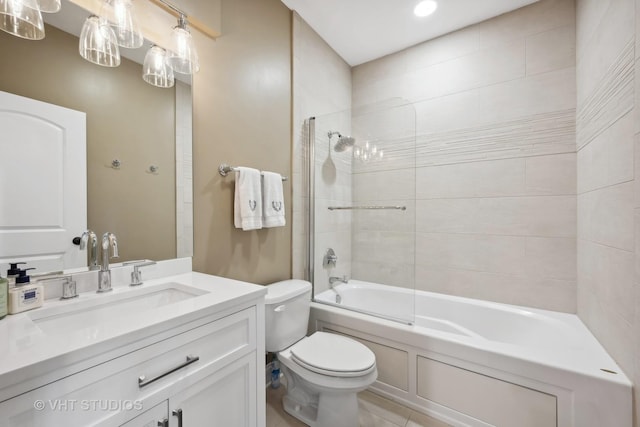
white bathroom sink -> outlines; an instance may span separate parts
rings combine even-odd
[[[85,301],[82,294],[77,301],[62,302],[53,307],[39,309],[28,314],[30,318],[44,334],[62,334],[106,324],[115,319],[120,319],[152,310],[202,295],[208,292],[194,287],[178,283],[169,282],[149,287],[119,289],[109,294],[94,294],[86,296]]]

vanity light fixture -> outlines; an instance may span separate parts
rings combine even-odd
[[[434,13],[438,6],[437,2],[434,0],[423,0],[416,5],[414,9],[414,14],[418,17],[425,17],[430,15]]]
[[[61,10],[61,0],[38,0],[39,8],[40,6],[40,11],[46,13],[55,13]]]
[[[29,40],[42,40],[45,36],[45,30],[39,4],[36,0],[0,0],[0,29],[10,34]]]
[[[116,40],[116,36],[110,26],[103,23],[102,19],[95,15],[91,15],[86,20],[82,29],[79,41],[79,53],[86,60],[95,64],[107,67],[116,67],[120,65],[121,60],[118,45]]]
[[[175,72],[191,75],[199,71],[199,60],[192,36],[187,27],[187,19],[185,14],[180,12],[178,19],[178,25],[173,28],[173,32],[171,38],[171,43],[168,54],[168,61]]]
[[[175,80],[173,70],[169,64],[167,58],[167,53],[165,49],[159,46],[153,45],[147,52],[144,60],[143,69],[143,80],[151,85],[163,88],[170,88],[174,86]]]
[[[128,48],[140,48],[143,44],[144,38],[136,16],[133,0],[104,0],[100,13],[100,18],[111,27],[116,37],[118,46]]]

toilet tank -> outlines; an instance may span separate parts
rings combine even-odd
[[[282,281],[266,286],[268,291],[265,299],[266,351],[271,352],[277,352],[285,349],[304,337],[307,331],[310,307],[312,285],[306,281],[293,279]]]

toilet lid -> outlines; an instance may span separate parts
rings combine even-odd
[[[326,375],[347,377],[352,376],[358,376],[366,374],[375,368],[375,356],[372,351],[362,344],[352,339],[335,334],[321,332],[317,332],[300,341],[290,349],[293,360],[300,365],[312,371]]]

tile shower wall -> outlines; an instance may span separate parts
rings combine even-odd
[[[294,206],[293,215],[293,278],[304,278],[306,265],[307,219],[306,207],[308,202],[303,171],[307,156],[304,131],[304,120],[312,116],[318,116],[316,153],[319,190],[316,201],[317,245],[316,258],[320,264],[325,246],[332,245],[339,257],[338,268],[334,271],[318,269],[316,292],[322,291],[328,284],[328,275],[350,275],[350,219],[347,214],[332,215],[326,208],[329,203],[345,203],[351,199],[351,174],[344,157],[333,153],[329,158],[327,131],[337,130],[346,134],[350,133],[351,83],[351,69],[315,32],[301,17],[293,12],[293,178],[292,182]]]
[[[415,285],[418,289],[570,312],[576,311],[576,153],[575,136],[576,95],[575,66],[575,5],[573,0],[543,0],[532,5],[354,68],[352,74],[354,108],[368,106],[389,98],[403,98],[413,103],[416,113],[416,142],[414,154],[398,143],[397,150],[388,147],[385,156],[394,160],[354,168],[354,195],[376,194],[415,208]],[[366,266],[370,274],[384,277],[392,265],[383,261]],[[370,243],[366,238],[353,240],[354,257]],[[373,230],[377,226],[362,219],[358,226]]]
[[[577,0],[577,156],[578,222],[578,314],[637,387],[640,382],[640,304],[639,258],[640,200],[636,177],[639,172],[640,161],[640,109],[636,107],[640,94],[637,77],[640,70],[639,55],[636,51],[640,5],[640,1],[628,0],[593,1]],[[638,415],[639,394],[636,389],[635,425],[640,426]]]

